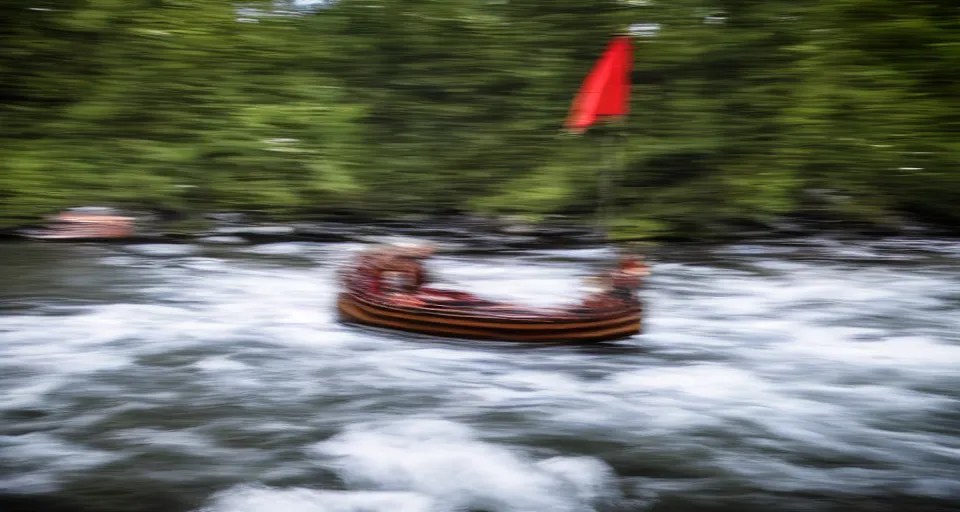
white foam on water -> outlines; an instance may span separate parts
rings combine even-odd
[[[438,507],[429,497],[415,493],[393,492],[370,492],[324,491],[294,488],[290,489],[276,489],[264,487],[241,486],[221,493],[214,497],[211,504],[197,512],[398,512],[441,512],[446,509]]]
[[[466,265],[457,261],[438,260],[436,267],[441,275],[455,277],[456,287],[490,300],[509,302],[536,307],[549,307],[572,303],[578,301],[584,293],[581,289],[583,280],[587,273],[574,271],[567,266],[543,266],[530,263],[521,263],[506,261],[484,266]]]
[[[238,236],[226,235],[217,235],[204,237],[199,241],[202,243],[228,245],[244,245],[248,243],[246,239]]]
[[[848,332],[865,333],[872,339],[868,342],[856,342],[838,343],[835,336],[825,336],[822,328],[815,331],[802,333],[795,341],[782,349],[789,353],[852,365],[862,368],[888,367],[892,368],[909,369],[913,372],[935,372],[939,374],[946,368],[960,369],[960,345],[948,345],[925,337],[911,336],[882,337],[882,332],[874,330],[848,330]]]
[[[161,244],[147,244],[127,245],[123,247],[123,250],[142,255],[160,257],[174,257],[192,255],[197,253],[201,249],[198,246],[189,244]]]
[[[350,251],[321,245],[271,244],[260,249],[266,256],[293,256],[316,264],[311,268],[281,265],[282,258],[257,258],[257,250],[218,248],[218,258],[168,254],[100,255],[111,280],[65,285],[65,295],[86,287],[114,294],[89,296],[68,310],[15,312],[0,317],[0,422],[15,429],[0,437],[0,488],[54,490],[77,472],[92,471],[120,456],[169,454],[191,461],[158,470],[149,462],[129,472],[179,485],[213,475],[236,484],[210,501],[208,510],[219,512],[272,510],[461,512],[469,507],[492,511],[589,511],[605,500],[621,506],[636,498],[647,505],[659,495],[710,497],[716,491],[872,495],[894,492],[946,499],[956,497],[959,477],[955,418],[960,372],[960,315],[956,314],[960,275],[942,262],[922,267],[796,259],[798,251],[779,257],[748,246],[734,270],[708,264],[658,263],[644,295],[648,302],[647,334],[605,348],[511,351],[476,343],[431,344],[437,340],[337,325],[333,305],[337,292],[332,272]],[[474,293],[521,303],[551,305],[578,297],[579,277],[591,273],[592,254],[559,252],[517,261],[494,258],[438,258],[439,272]],[[349,490],[245,486],[252,482],[305,476],[319,469],[335,471]],[[627,497],[612,489],[633,471],[646,476]],[[872,248],[857,258],[884,261],[883,249]],[[56,298],[43,300],[49,308],[63,306]]]
[[[576,260],[593,261],[606,259],[611,260],[615,259],[617,255],[616,251],[607,247],[593,247],[595,248],[573,249],[552,249],[533,251],[531,256],[543,258],[544,257],[561,258],[565,260]]]
[[[262,244],[244,248],[243,251],[251,254],[270,255],[279,255],[286,256],[303,254],[311,249],[312,244],[306,243],[288,242],[280,243]]]
[[[350,488],[414,492],[431,497],[448,510],[478,509],[496,511],[524,511],[528,510],[579,511],[592,510],[591,501],[611,494],[613,471],[598,459],[557,457],[541,461],[532,460],[521,452],[484,442],[470,429],[458,423],[442,420],[412,419],[351,426],[336,436],[313,447],[320,463],[336,471]]]
[[[228,372],[250,370],[250,365],[230,359],[226,357],[213,357],[211,358],[207,358],[195,363],[196,367],[202,370],[213,372]]]
[[[23,468],[15,475],[0,477],[0,492],[49,492],[56,489],[65,474],[74,474],[92,469],[123,458],[128,455],[84,447],[80,444],[67,442],[54,435],[42,431],[14,436],[0,436],[0,466],[14,466]]]
[[[733,400],[752,401],[770,396],[771,388],[769,384],[748,372],[718,364],[700,364],[678,368],[655,368],[618,373],[611,377],[610,387],[623,392],[645,393],[662,397],[681,397],[685,400],[701,400],[708,403],[729,402]]]

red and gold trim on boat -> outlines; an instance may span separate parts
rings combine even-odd
[[[641,315],[642,309],[639,305],[605,313],[582,316],[567,315],[555,318],[514,316],[490,317],[391,306],[367,300],[350,293],[342,293],[338,300],[338,309],[343,319],[361,324],[440,336],[463,338],[540,343],[586,343],[626,338],[641,332]]]

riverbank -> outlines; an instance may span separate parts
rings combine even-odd
[[[810,210],[800,214],[763,222],[703,221],[689,224],[687,231],[657,229],[642,220],[616,219],[605,232],[585,216],[561,215],[544,216],[538,219],[516,216],[486,216],[466,214],[374,216],[351,213],[277,217],[257,212],[220,212],[188,215],[180,212],[126,211],[138,220],[138,235],[131,239],[116,240],[122,243],[132,242],[195,243],[233,245],[290,242],[349,242],[366,243],[387,241],[394,237],[411,237],[432,240],[452,251],[465,252],[588,246],[606,243],[646,246],[654,246],[666,243],[717,243],[824,235],[843,238],[866,238],[895,236],[956,237],[959,233],[949,226],[925,224],[887,217],[879,221],[843,217],[823,211]],[[0,240],[7,242],[26,239],[20,235],[25,225],[0,230]]]

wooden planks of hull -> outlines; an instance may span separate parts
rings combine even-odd
[[[545,318],[484,318],[474,315],[460,315],[447,313],[414,311],[380,305],[357,298],[348,293],[344,293],[339,296],[337,307],[343,321],[439,336],[471,339],[509,341],[536,343],[588,343],[627,338],[641,332],[641,311],[639,307],[580,319],[565,317],[555,319]]]

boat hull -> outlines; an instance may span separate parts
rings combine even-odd
[[[628,338],[641,332],[641,308],[637,307],[607,314],[576,318],[497,318],[463,314],[420,311],[412,308],[402,308],[386,306],[359,298],[349,293],[342,293],[338,299],[337,306],[341,321],[410,332],[452,338],[550,344],[565,343],[593,343]]]

